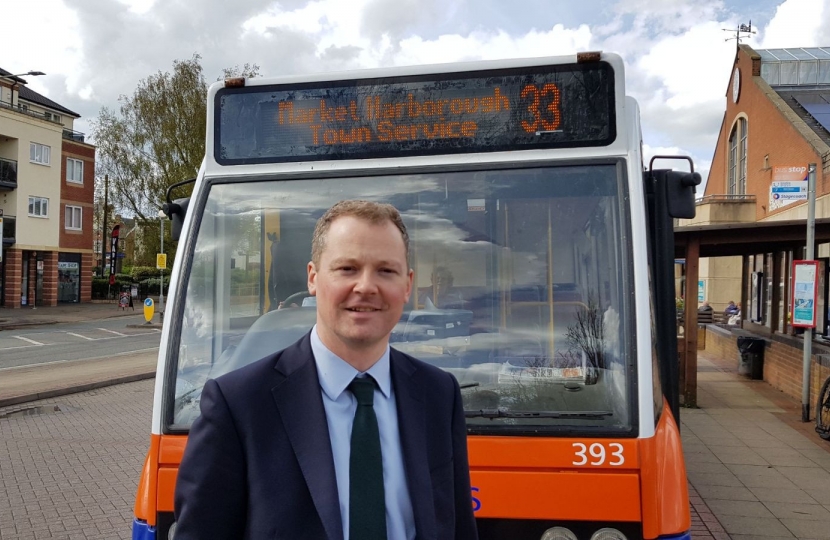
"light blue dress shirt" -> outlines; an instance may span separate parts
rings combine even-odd
[[[398,423],[396,403],[390,375],[390,355],[388,345],[383,355],[366,373],[374,378],[378,386],[375,391],[373,405],[378,422],[381,446],[386,510],[387,536],[389,540],[407,539],[411,540],[415,538],[414,514],[407,486]],[[341,515],[344,532],[344,540],[349,540],[349,470],[351,433],[357,401],[347,387],[360,372],[330,351],[320,339],[315,325],[311,333],[311,345],[319,378],[332,448]]]

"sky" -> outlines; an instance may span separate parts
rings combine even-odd
[[[40,70],[47,75],[27,78],[29,87],[81,115],[74,129],[93,136],[91,124],[103,106],[117,110],[119,96],[132,95],[140,80],[155,73],[172,71],[173,62],[199,54],[208,82],[220,77],[224,68],[256,63],[263,77],[366,68],[492,59],[550,56],[597,50],[621,54],[626,66],[626,91],[640,103],[645,154],[689,154],[706,181],[726,105],[727,88],[735,53],[734,28],[751,22],[754,33],[741,41],[757,49],[787,47],[830,46],[830,0],[309,0],[29,0],[25,2],[3,1],[3,43],[0,47],[0,67],[12,73]]]

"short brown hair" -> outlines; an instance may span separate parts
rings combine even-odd
[[[313,264],[318,265],[322,253],[325,247],[326,236],[332,222],[341,217],[349,216],[368,221],[373,224],[382,224],[387,221],[392,222],[401,233],[404,244],[407,262],[409,258],[409,237],[406,227],[398,210],[393,205],[362,200],[344,200],[335,204],[324,213],[317,221],[313,235],[311,256]]]

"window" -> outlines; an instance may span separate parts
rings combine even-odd
[[[745,118],[741,118],[739,121],[740,139],[740,145],[739,152],[740,166],[738,171],[737,194],[746,194],[747,161],[747,122]]]
[[[729,138],[729,156],[728,171],[727,194],[731,195],[736,194],[736,188],[737,176],[736,172],[737,162],[737,142],[738,140],[737,127],[734,127]]]
[[[67,158],[66,175],[67,181],[74,183],[83,184],[83,161],[71,158]]]
[[[82,207],[67,205],[65,215],[65,229],[70,230],[82,230]]]
[[[745,118],[740,118],[733,128],[729,138],[728,170],[727,173],[727,194],[732,195],[741,195],[746,193],[747,161],[747,143],[748,133],[747,122]]]
[[[36,197],[29,197],[28,206],[28,215],[35,217],[48,217],[48,198]]]
[[[60,123],[61,119],[61,116],[57,114],[53,113],[49,113],[48,111],[44,113],[45,118],[54,122],[59,123]]]
[[[49,146],[44,145],[37,143],[32,142],[30,145],[30,162],[37,163],[45,165],[50,165],[50,156],[51,150]]]

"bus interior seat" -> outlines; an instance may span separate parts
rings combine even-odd
[[[214,378],[254,362],[288,347],[308,333],[316,321],[316,307],[298,307],[269,311],[258,318],[247,331],[228,362],[216,366],[210,376]]]

